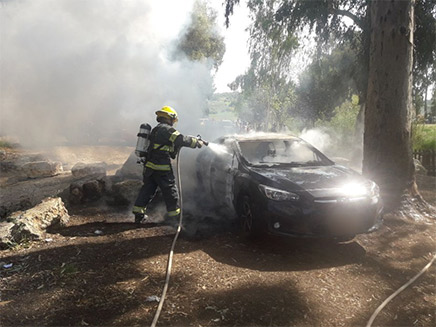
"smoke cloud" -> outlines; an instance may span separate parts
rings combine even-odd
[[[22,144],[85,143],[116,139],[122,141],[127,138],[134,139],[141,122],[155,123],[154,111],[165,105],[173,106],[178,112],[180,117],[179,129],[183,132],[195,127],[202,113],[205,96],[212,89],[212,78],[206,65],[185,60],[172,61],[175,41],[188,25],[193,1],[162,0],[158,1],[147,0],[137,1],[95,0],[91,1],[71,0],[12,0],[1,2],[0,10],[1,48],[0,76],[1,88],[1,109],[0,134],[18,137]]]

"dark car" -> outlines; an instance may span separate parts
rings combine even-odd
[[[197,175],[201,189],[218,207],[225,207],[234,211],[240,220],[242,233],[246,236],[256,236],[266,232],[283,235],[313,237],[330,237],[340,239],[350,239],[357,234],[369,232],[377,228],[381,221],[383,208],[378,186],[351,169],[336,164],[315,148],[298,137],[276,134],[265,134],[249,136],[230,136],[222,137],[201,152],[197,160]]]

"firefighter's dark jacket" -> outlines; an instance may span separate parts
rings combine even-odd
[[[150,138],[151,140],[149,153],[145,167],[155,170],[162,171],[171,171],[171,158],[175,158],[177,151],[184,146],[193,148],[197,147],[197,138],[188,136],[184,136],[177,131],[176,129],[169,125],[164,123],[159,123],[151,132]]]

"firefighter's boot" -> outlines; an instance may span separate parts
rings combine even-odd
[[[137,224],[141,224],[141,223],[144,218],[144,214],[140,213],[135,213],[135,223]]]

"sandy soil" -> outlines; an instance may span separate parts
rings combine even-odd
[[[436,251],[436,224],[428,221],[417,222],[388,214],[381,229],[371,234],[360,235],[350,242],[344,243],[322,240],[267,237],[255,242],[248,242],[240,238],[233,228],[220,226],[201,239],[194,241],[181,237],[177,244],[169,290],[158,325],[167,326],[364,326],[373,312],[385,299],[422,269]],[[167,257],[174,233],[172,227],[146,226],[138,227],[131,223],[132,217],[124,212],[115,212],[106,208],[83,207],[70,210],[71,222],[67,227],[52,231],[44,241],[28,243],[16,248],[0,252],[0,326],[139,326],[150,325],[158,304],[150,296],[160,296],[164,282]],[[374,326],[435,326],[436,270],[434,265],[424,275],[386,306],[375,321]],[[435,177],[424,177],[419,180],[423,196],[436,205]],[[7,269],[2,266],[10,263],[14,265]]]

